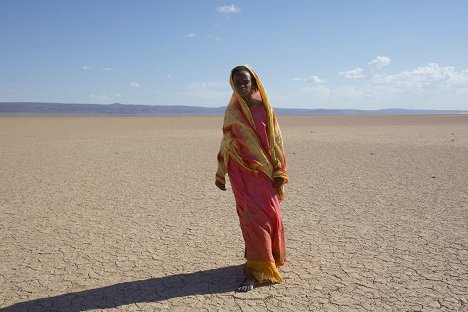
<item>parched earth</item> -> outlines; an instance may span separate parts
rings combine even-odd
[[[280,117],[291,180],[282,207],[285,220],[288,260],[283,272],[285,283],[257,288],[246,294],[233,292],[242,279],[243,246],[232,193],[218,191],[214,185],[215,159],[221,136],[222,117],[0,117],[0,311],[153,311],[468,311],[468,116],[348,116]]]

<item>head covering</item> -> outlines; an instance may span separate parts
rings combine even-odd
[[[273,142],[274,136],[272,135],[274,130],[273,127],[273,110],[270,104],[269,98],[261,81],[256,73],[250,68],[246,65],[241,65],[237,66],[231,70],[230,80],[230,84],[233,90],[233,94],[229,102],[229,106],[230,105],[237,101],[240,103],[240,107],[243,113],[253,128],[255,128],[255,123],[249,108],[247,104],[241,96],[236,92],[233,81],[233,73],[234,69],[241,66],[245,68],[249,72],[251,76],[255,81],[258,87],[258,92],[259,92],[264,105],[267,116],[268,136],[269,141],[269,145],[272,146]]]

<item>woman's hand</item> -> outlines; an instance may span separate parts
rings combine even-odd
[[[277,194],[279,194],[281,186],[283,185],[284,179],[280,177],[274,177],[273,184]]]
[[[221,182],[217,180],[216,179],[215,184],[220,190],[225,191],[226,191],[226,189],[225,184],[224,184]]]

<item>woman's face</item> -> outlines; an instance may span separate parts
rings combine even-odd
[[[233,82],[235,90],[239,95],[243,98],[247,97],[251,95],[252,87],[252,79],[250,73],[247,71],[242,71],[235,73],[233,76]]]

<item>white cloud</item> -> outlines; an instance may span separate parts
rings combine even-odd
[[[307,78],[293,78],[294,81],[299,81],[310,82],[316,84],[322,84],[326,82],[326,81],[317,76],[314,75]]]
[[[228,86],[228,84],[224,82],[193,82],[189,84],[186,87],[187,90],[205,90],[212,89],[227,88]]]
[[[306,78],[293,78],[294,81],[303,82],[296,85],[296,90],[290,98],[284,97],[281,102],[272,104],[284,107],[335,108],[379,109],[384,108],[429,109],[449,109],[468,110],[468,68],[464,67],[459,69],[451,66],[442,66],[435,62],[403,70],[391,73],[381,73],[365,76],[363,70],[358,67],[348,71],[341,72],[340,75],[349,78],[366,78],[364,79],[351,79],[343,81],[338,85],[339,81],[333,81],[330,85],[322,83],[315,83],[324,80],[317,76],[318,80],[312,77]]]
[[[441,67],[436,63],[431,63],[426,66],[421,66],[411,70],[407,70],[396,74],[384,75],[373,75],[372,82],[377,85],[384,85],[389,87],[415,89],[420,89],[449,88],[457,86],[464,86],[468,87],[468,72],[462,71],[457,72],[454,67]]]
[[[188,35],[187,33],[187,37],[194,37],[197,35],[193,33],[189,33]]]
[[[216,36],[210,35],[208,35],[208,39],[210,39],[218,42],[222,41],[222,38]]]
[[[139,88],[140,87],[140,83],[136,82],[130,82],[130,86],[135,88]]]
[[[82,69],[86,71],[91,70],[92,70],[96,69],[92,66],[87,65],[84,65],[83,64]],[[101,70],[104,71],[113,71],[113,68],[111,67],[102,67]]]
[[[369,62],[368,65],[370,65],[372,69],[379,69],[390,64],[391,62],[391,61],[390,57],[386,56],[377,56],[377,57]]]
[[[217,10],[218,12],[223,13],[229,14],[234,13],[240,13],[241,9],[237,7],[233,4],[229,6],[226,6],[228,5],[218,7]]]
[[[362,68],[356,67],[356,68],[346,71],[338,73],[346,78],[355,79],[361,78],[365,78],[365,74],[364,76],[362,72],[363,72]]]
[[[321,84],[325,83],[325,80],[324,80],[319,77],[314,75],[314,76],[309,77],[309,81],[313,82],[317,84]]]
[[[337,102],[340,98],[349,103],[355,103],[356,107],[367,108],[379,108],[398,107],[414,109],[423,109],[427,108],[438,109],[459,109],[463,107],[468,108],[468,73],[463,70],[457,70],[453,67],[449,66],[441,66],[435,62],[430,64],[414,68],[391,74],[378,74],[374,75],[368,79],[360,82],[357,86],[345,86],[332,90],[332,99]]]

